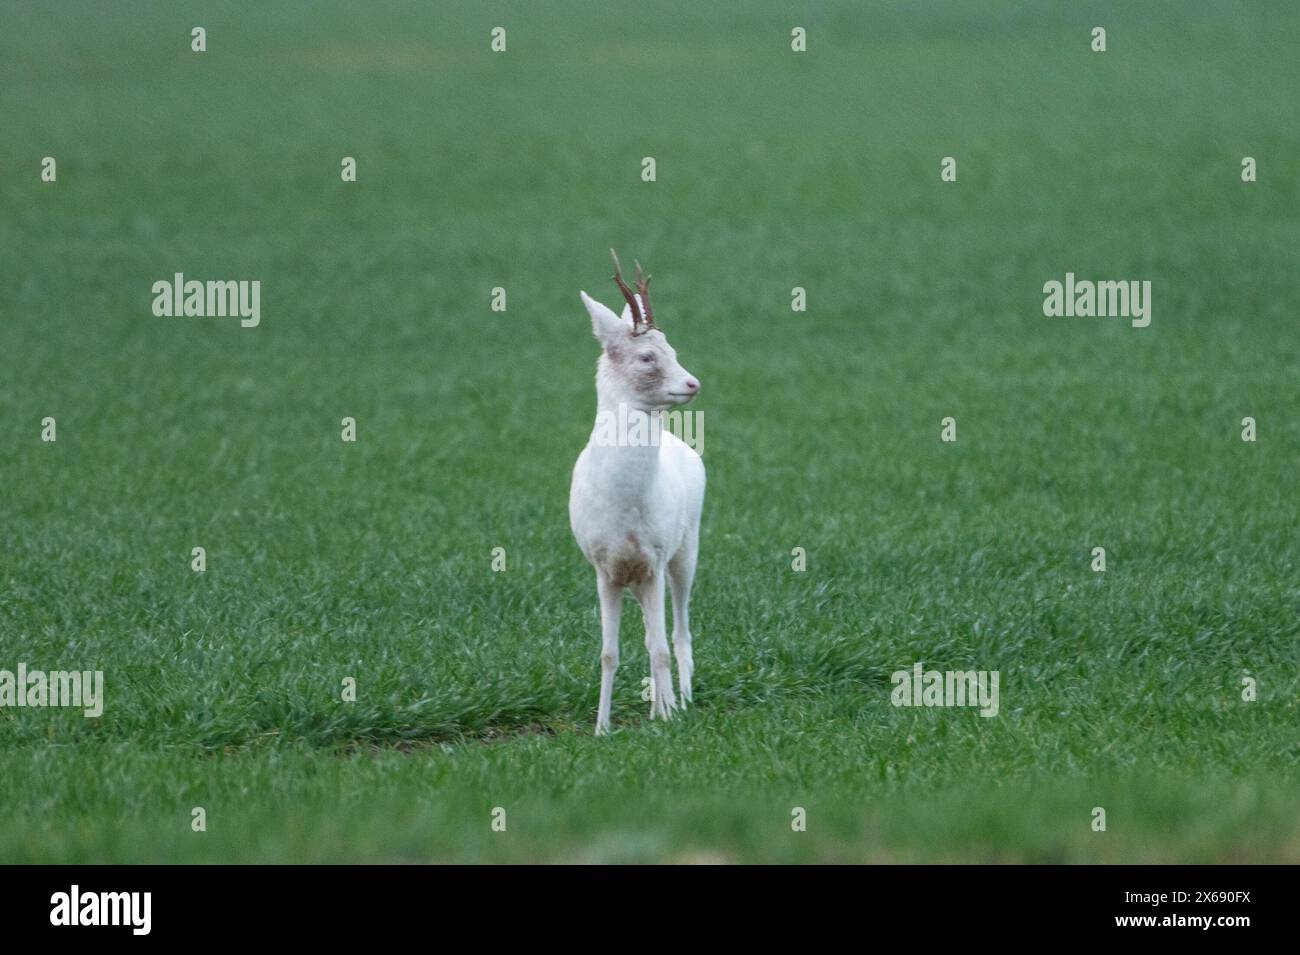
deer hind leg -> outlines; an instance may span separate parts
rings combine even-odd
[[[647,580],[633,585],[633,591],[641,607],[646,629],[646,646],[651,668],[651,719],[658,717],[667,720],[677,705],[673,687],[664,611],[665,597],[664,574],[659,568]]]
[[[693,532],[668,564],[668,574],[672,600],[673,622],[672,642],[677,663],[678,681],[683,707],[692,700],[692,684],[693,668],[692,639],[689,627],[689,602],[697,558],[698,538]]]
[[[597,736],[610,733],[610,723],[612,695],[615,674],[619,663],[619,630],[623,587],[615,584],[602,573],[597,572],[597,582],[600,601],[602,634],[601,671],[601,684],[598,713],[595,732]]]

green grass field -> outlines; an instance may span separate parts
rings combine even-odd
[[[0,39],[0,668],[103,669],[107,701],[99,720],[65,709],[0,708],[0,861],[793,861],[1300,862],[1300,531],[1297,504],[1300,259],[1300,11],[1291,3],[778,3],[410,3],[21,5],[4,0]],[[600,644],[594,579],[567,527],[568,476],[593,420],[595,346],[578,288],[611,302],[609,245],[654,271],[657,318],[702,388],[708,490],[694,603],[696,705],[673,723],[648,722],[640,613],[627,601],[612,737],[594,739]],[[924,666],[1001,672],[1000,713],[892,707],[890,672]],[[261,322],[153,316],[151,285],[173,276],[262,281]],[[1042,284],[1065,276],[1152,281],[1152,321],[1044,317]],[[790,52],[791,27],[808,29],[808,53]],[[357,157],[358,182],[341,182],[341,157]],[[958,159],[958,181],[940,182],[941,157]],[[41,157],[57,158],[57,182],[40,181]],[[507,53],[488,49],[496,25],[508,28]],[[508,289],[508,312],[488,308],[494,286]],[[190,52],[194,25],[206,27],[208,52]],[[1108,28],[1108,51],[1089,50],[1095,25]],[[790,310],[792,287],[807,288],[808,312]],[[357,419],[357,443],[340,441],[342,417]],[[190,571],[192,547],[207,548],[207,572]],[[1258,182],[1241,181],[1242,157],[1258,160]],[[640,181],[643,156],[656,157],[657,182]],[[957,443],[939,441],[945,416],[957,419]],[[1244,416],[1258,420],[1258,441],[1240,440]],[[791,831],[792,807],[807,809],[807,832]],[[1095,546],[1107,548],[1106,573],[1089,569]]]

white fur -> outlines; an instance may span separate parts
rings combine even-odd
[[[649,433],[652,422],[665,408],[690,401],[700,384],[677,363],[675,352],[657,329],[635,337],[629,308],[620,316],[582,292],[582,298],[603,348],[597,372],[597,425],[575,465],[570,494],[570,522],[578,544],[596,571],[602,622],[601,685],[596,734],[609,733],[612,690],[619,657],[619,621],[624,586],[631,590],[642,608],[652,680],[651,718],[669,718],[677,704],[672,685],[664,611],[665,583],[672,589],[673,640],[682,704],[691,701],[693,665],[688,615],[689,599],[697,560],[699,525],[705,487],[705,469],[699,454],[663,427],[656,442],[610,442],[601,421],[621,417],[629,432]]]

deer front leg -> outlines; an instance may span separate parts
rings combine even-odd
[[[601,686],[595,735],[607,735],[610,731],[610,723],[613,683],[619,660],[619,631],[622,596],[622,588],[610,582],[601,573],[597,572],[598,593],[600,600],[602,635],[601,670]]]
[[[668,564],[668,573],[672,599],[673,619],[672,641],[677,663],[678,679],[683,708],[692,701],[692,684],[693,668],[692,639],[689,627],[689,602],[696,562],[696,542],[692,538]]]
[[[641,606],[646,629],[646,646],[651,668],[651,719],[658,717],[667,720],[677,705],[672,683],[668,639],[665,626],[664,604],[665,600],[664,574],[662,568],[655,571],[648,581],[637,585],[634,592]]]

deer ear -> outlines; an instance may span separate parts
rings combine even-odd
[[[606,306],[587,295],[584,291],[580,291],[581,298],[591,318],[595,337],[605,345],[611,345],[626,337],[631,327],[631,319],[626,316],[622,319]]]

